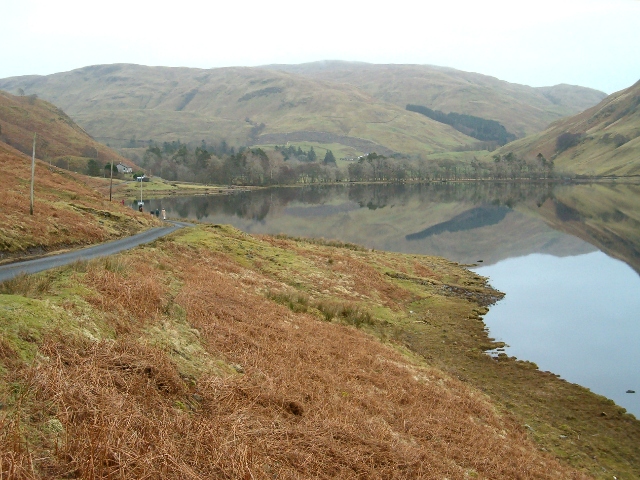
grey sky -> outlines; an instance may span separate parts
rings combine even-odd
[[[170,8],[159,2],[128,0],[95,1],[77,0],[3,0],[0,12],[5,20],[0,35],[0,77],[35,74],[44,75],[95,64],[118,63],[195,67],[254,66],[275,63],[297,63],[330,59],[351,60],[375,63],[410,63],[439,65],[491,75],[512,82],[538,86],[566,83],[587,86],[610,93],[628,87],[640,79],[640,0],[539,0],[535,2],[453,0],[446,2],[397,0],[390,2],[335,0],[308,3],[290,0],[209,2],[194,0],[171,1]]]

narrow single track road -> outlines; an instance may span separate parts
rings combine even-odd
[[[190,223],[174,221],[166,221],[174,225],[167,227],[157,227],[132,236],[81,249],[30,260],[8,264],[0,266],[0,282],[9,280],[22,273],[30,274],[57,267],[66,265],[79,260],[87,260],[111,255],[122,251],[131,249],[142,244],[149,243],[161,237],[169,234],[181,228],[192,226]]]

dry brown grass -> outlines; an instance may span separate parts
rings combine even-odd
[[[39,159],[53,160],[62,157],[85,157],[84,164],[88,158],[95,158],[96,149],[99,153],[99,160],[104,163],[112,161],[116,163],[121,162],[129,165],[133,164],[114,151],[91,138],[85,131],[74,122],[61,110],[52,104],[29,96],[15,96],[0,90],[0,122],[2,129],[0,136],[0,142],[4,142],[24,153],[31,154],[32,150],[34,132],[37,133],[36,146],[36,154]]]
[[[85,284],[96,290],[97,294],[87,300],[102,311],[115,312],[122,321],[117,323],[121,327],[132,322],[141,324],[149,320],[155,320],[162,311],[166,305],[167,287],[160,282],[162,278],[154,268],[144,261],[149,261],[148,255],[143,255],[135,261],[129,257],[109,257],[93,264],[84,278]]]
[[[438,370],[414,365],[404,357],[360,330],[340,324],[323,322],[310,313],[296,313],[261,294],[262,285],[274,282],[239,265],[228,256],[166,241],[153,253],[126,255],[119,263],[89,262],[85,274],[78,273],[91,304],[104,318],[117,318],[129,328],[116,328],[115,338],[96,341],[59,332],[47,334],[36,360],[5,373],[6,385],[16,385],[16,392],[5,394],[11,407],[0,414],[3,429],[0,438],[0,478],[238,478],[247,479],[294,478],[490,478],[495,479],[586,478],[536,449],[517,422],[498,413],[487,397]],[[223,359],[239,374],[186,376],[170,356],[176,354],[147,340],[148,327],[170,320],[176,307],[186,315],[185,320],[209,355]],[[344,257],[338,261],[350,264],[356,276],[366,271],[361,259]],[[384,289],[382,276],[372,275],[379,296],[394,295],[395,290]]]

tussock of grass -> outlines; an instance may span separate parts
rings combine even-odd
[[[318,302],[317,306],[326,321],[332,321],[333,319],[337,319],[343,322],[360,328],[363,325],[374,325],[375,321],[370,312],[364,310],[358,305],[350,303],[341,303],[329,301]]]
[[[81,273],[86,273],[88,264],[88,260],[77,260],[70,264],[70,269],[76,272]]]
[[[292,311],[296,313],[305,312],[315,309],[320,312],[323,319],[329,322],[333,320],[337,320],[347,324],[355,326],[359,328],[364,325],[375,325],[375,320],[369,312],[354,303],[325,300],[317,301],[311,301],[308,295],[296,292],[275,292],[270,290],[266,293],[266,297],[278,303],[286,306]]]
[[[112,273],[123,273],[127,271],[128,265],[123,261],[122,257],[116,256],[111,256],[103,258],[104,265],[104,269]]]
[[[46,274],[39,276],[28,275],[24,273],[21,273],[11,279],[0,283],[0,294],[6,294],[21,295],[29,297],[40,295],[48,292],[52,283],[52,276]]]
[[[266,295],[266,297],[278,303],[286,306],[294,312],[307,312],[309,308],[309,298],[307,295],[295,292],[276,292],[269,290]]]

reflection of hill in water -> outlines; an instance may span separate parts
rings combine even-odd
[[[500,223],[454,232],[444,232],[418,240],[405,242],[411,250],[406,251],[425,253],[441,256],[463,263],[475,263],[480,259],[486,264],[492,264],[507,258],[526,256],[532,253],[542,253],[561,257],[588,253],[594,251],[594,247],[580,239],[552,229],[541,219],[516,210],[509,210]]]
[[[554,191],[554,197],[544,202],[537,212],[552,227],[576,236],[594,245],[607,254],[623,261],[640,274],[640,185],[634,185],[610,183],[606,184],[568,186],[557,187]]]
[[[640,186],[607,184],[550,187],[542,184],[475,183],[412,185],[353,185],[271,189],[220,197],[171,198],[161,200],[171,214],[217,223],[229,223],[251,233],[285,233],[291,235],[332,238],[362,244],[372,248],[411,253],[439,255],[459,262],[472,263],[482,259],[486,263],[537,252],[560,256],[588,253],[596,247],[608,254],[622,260],[640,273]]]
[[[347,202],[339,205],[324,205],[302,206],[294,206],[286,207],[283,213],[289,215],[296,217],[308,218],[323,217],[349,212],[361,208],[358,204],[351,202]]]
[[[406,235],[406,240],[410,241],[423,239],[428,237],[446,232],[457,232],[475,229],[498,224],[503,220],[510,209],[506,207],[501,207],[484,206],[474,208],[460,214],[449,220],[427,228],[419,232]]]

